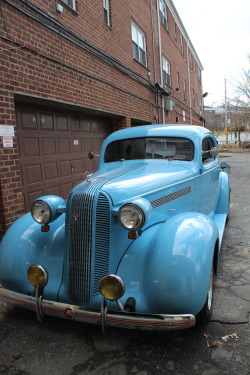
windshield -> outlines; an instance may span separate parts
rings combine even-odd
[[[194,147],[193,142],[189,140],[184,138],[170,137],[144,137],[142,138],[137,138],[127,139],[115,141],[109,144],[106,149],[104,159],[105,162],[111,162],[127,160],[144,159],[173,159],[178,160],[189,161],[193,160],[194,156]]]

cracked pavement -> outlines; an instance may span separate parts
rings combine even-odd
[[[107,335],[103,336],[100,327],[47,317],[43,324],[38,323],[34,313],[0,302],[0,374],[29,375],[86,375],[156,375],[175,374],[182,375],[193,374],[213,375],[217,374],[238,375],[250,375],[250,326],[249,322],[250,304],[250,197],[249,189],[250,173],[250,153],[246,154],[234,154],[229,158],[221,160],[231,164],[231,208],[230,219],[226,229],[221,251],[219,273],[215,280],[215,299],[212,320],[209,324],[183,331],[165,333],[116,329],[109,329]]]

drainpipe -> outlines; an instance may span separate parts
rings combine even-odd
[[[190,113],[190,120],[192,126],[192,109],[191,92],[191,86],[190,71],[190,67],[189,62],[190,64],[189,55],[189,37],[187,40],[187,58],[188,72],[188,76],[189,92],[189,97]]]
[[[159,8],[159,0],[157,0],[157,18],[158,30],[159,46],[159,50],[160,68],[160,79],[161,85],[163,88],[163,82],[162,65],[162,56],[161,39],[160,23]],[[162,122],[164,125],[165,121],[164,104],[164,99],[163,95],[161,95],[162,113]]]

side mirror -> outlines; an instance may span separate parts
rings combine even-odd
[[[214,147],[210,150],[210,155],[213,157],[217,156],[219,152],[218,148]]]

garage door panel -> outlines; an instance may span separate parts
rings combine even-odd
[[[21,114],[21,124],[20,124],[22,129],[31,130],[37,130],[38,129],[37,118],[36,112],[24,111]]]
[[[72,168],[73,168],[70,160],[65,160],[67,161],[61,161],[58,163],[59,167],[59,175],[60,177],[71,176],[72,172]]]
[[[40,154],[39,139],[36,137],[24,137],[20,139],[20,146],[21,156],[24,157],[39,156]]]
[[[57,184],[57,186],[50,187],[46,189],[45,190],[45,195],[53,195],[60,196],[60,188]]]
[[[40,126],[42,131],[46,131],[50,130],[52,131],[54,130],[54,126],[53,115],[51,114],[41,114],[40,117]]]
[[[66,131],[70,130],[68,128],[68,121],[66,116],[57,116],[56,118],[56,122],[57,130],[60,131]]]
[[[55,138],[42,138],[41,141],[41,148],[43,155],[55,155],[56,153],[56,142]]]
[[[103,139],[93,139],[92,142],[93,152],[99,152],[99,151],[101,148],[103,141]]]
[[[58,153],[62,154],[66,154],[70,153],[70,139],[68,138],[62,138],[57,140],[58,149]]]
[[[53,162],[49,163],[44,163],[43,166],[44,172],[44,176],[47,181],[53,179],[57,178],[58,176],[58,171],[57,164],[56,162]]]
[[[74,172],[74,174],[82,173],[84,170],[84,164],[83,159],[73,159],[72,163]]]
[[[79,138],[73,138],[71,141],[72,151],[73,153],[77,153],[82,151],[81,139]]]
[[[33,164],[35,165],[30,165],[26,166],[26,170],[27,182],[29,184],[37,183],[38,182],[42,182],[42,174],[41,165],[39,164]]]
[[[74,117],[70,119],[70,131],[73,132],[81,132],[80,123],[80,122],[79,118],[74,118]]]
[[[61,185],[60,190],[60,196],[64,197],[68,197],[68,196],[70,192],[74,186],[73,183],[65,183]]]
[[[81,123],[81,130],[84,132],[90,132],[91,130],[91,120],[89,119],[82,119],[80,123]]]

